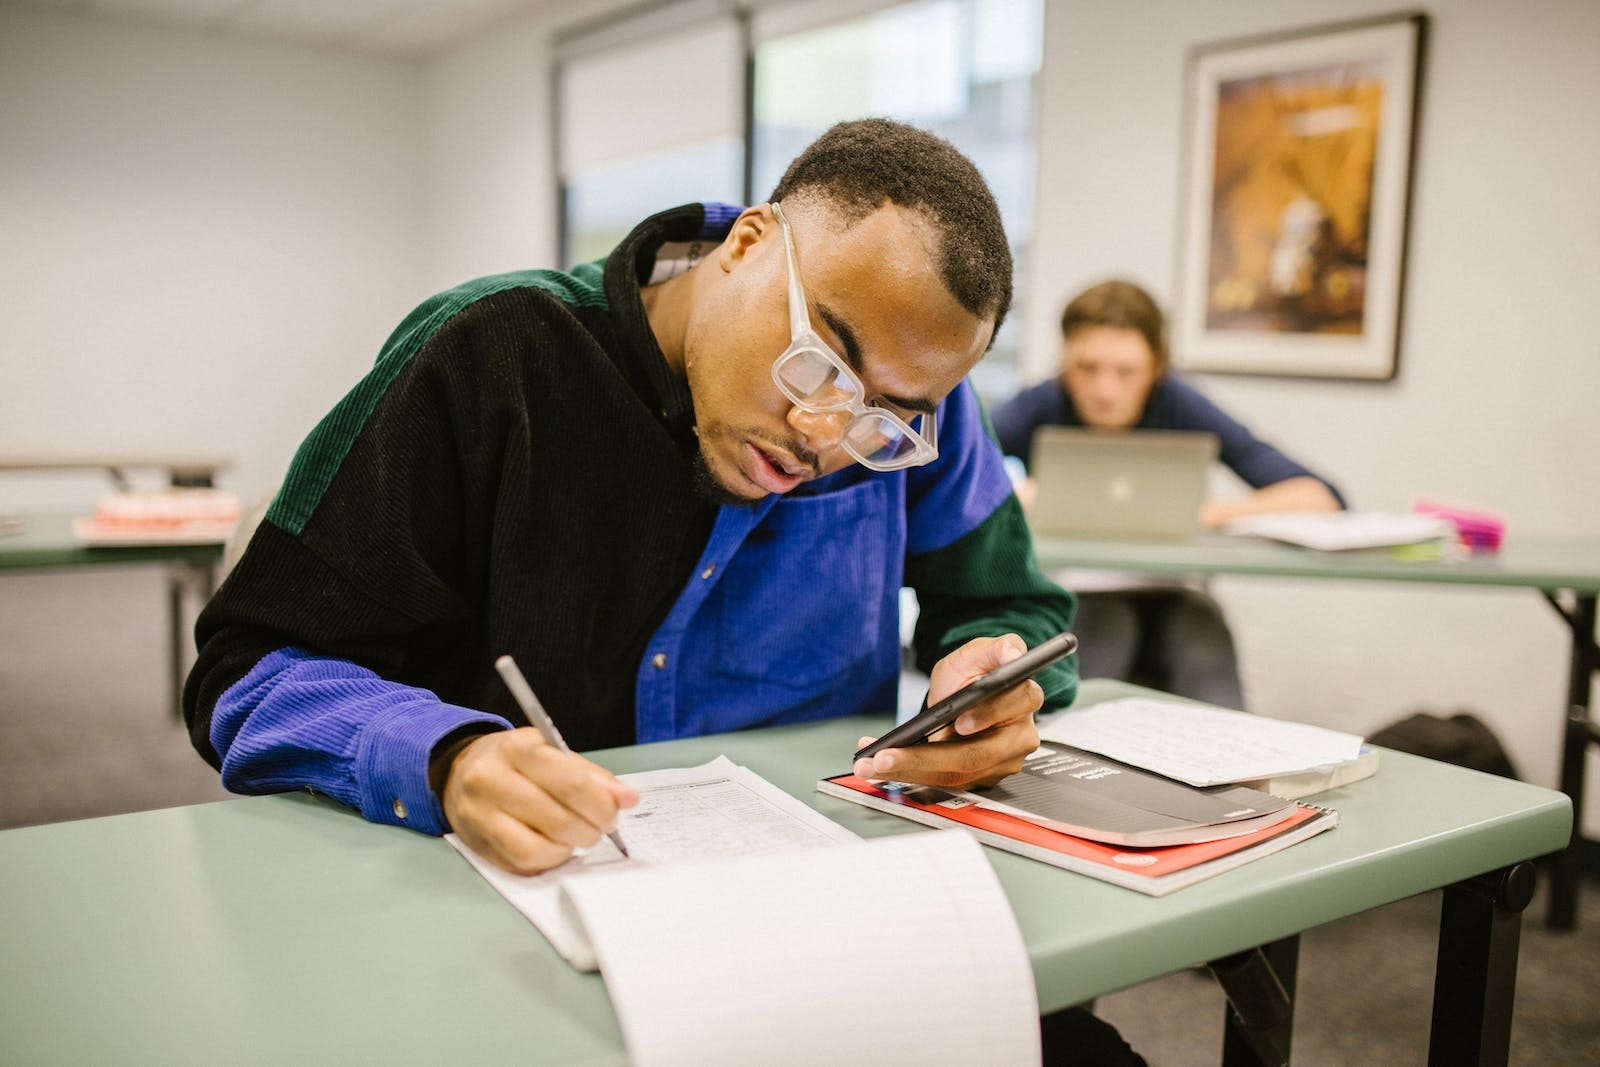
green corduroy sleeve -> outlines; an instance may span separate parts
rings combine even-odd
[[[974,637],[1018,633],[1029,647],[1072,626],[1076,598],[1040,571],[1024,514],[1013,494],[981,523],[949,546],[907,560],[906,582],[917,594],[920,610],[913,641],[918,668],[926,672],[947,653]],[[1076,654],[1042,673],[1038,679],[1044,691],[1046,709],[1071,704],[1079,686]]]

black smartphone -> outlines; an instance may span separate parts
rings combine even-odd
[[[1016,659],[978,678],[856,752],[854,759],[870,757],[883,749],[905,747],[923,742],[934,732],[950,724],[966,709],[983,700],[1031,678],[1076,650],[1079,642],[1074,634],[1065,632],[1041,642]]]

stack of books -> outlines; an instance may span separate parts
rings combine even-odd
[[[235,494],[212,488],[175,487],[161,490],[119,492],[103,497],[91,515],[73,519],[74,534],[80,542],[93,547],[116,547],[155,544],[223,544],[239,523],[242,511],[241,502]]]
[[[1019,772],[991,788],[967,791],[871,782],[846,774],[818,782],[821,792],[932,826],[965,828],[987,844],[1157,897],[1281,850],[1338,825],[1337,811],[1296,799],[1375,773],[1378,752],[1353,735],[1176,701],[1130,699],[1060,713],[1040,722],[1043,742]]]

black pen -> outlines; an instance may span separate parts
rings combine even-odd
[[[511,656],[502,654],[495,662],[495,667],[523,712],[548,743],[563,752],[572,752]],[[624,857],[630,856],[619,832],[614,830],[606,835]]]

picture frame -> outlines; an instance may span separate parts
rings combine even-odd
[[[1170,338],[1175,365],[1190,370],[1389,381],[1397,374],[1406,243],[1426,14],[1406,13],[1197,47],[1190,52],[1186,75],[1185,136],[1176,285]]]

